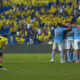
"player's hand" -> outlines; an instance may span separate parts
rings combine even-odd
[[[76,25],[72,24],[71,27],[74,27]]]
[[[70,34],[67,34],[67,38],[69,35]]]
[[[74,25],[78,28],[80,27],[78,25]]]

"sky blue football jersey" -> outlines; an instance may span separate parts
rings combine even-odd
[[[69,39],[72,40],[74,39],[74,33],[73,33],[67,37],[68,41]],[[67,35],[68,34],[77,27],[73,27],[68,31]]]
[[[73,28],[74,34],[74,39],[80,39],[80,29],[76,28]]]
[[[55,34],[54,41],[54,42],[58,43],[63,41],[63,37],[64,31],[67,29],[65,28],[56,28],[54,31],[54,36]]]

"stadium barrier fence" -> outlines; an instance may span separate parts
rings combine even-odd
[[[11,44],[9,45],[8,45],[5,51],[5,53],[25,53],[23,54],[28,53],[51,53],[52,47],[52,45],[45,44],[33,45],[19,44]]]

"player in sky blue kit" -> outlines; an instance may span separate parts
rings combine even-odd
[[[67,36],[67,38],[65,42],[65,47],[67,55],[67,61],[70,62],[71,62],[71,55],[72,57],[72,61],[76,60],[75,59],[75,55],[73,50],[74,48],[74,34],[70,34],[72,35]],[[68,32],[67,30],[67,35],[72,31],[74,27],[71,26],[71,28]],[[66,26],[70,26],[71,25],[69,21],[68,23],[67,21]]]
[[[76,28],[72,28],[74,29],[70,32],[69,36],[70,35],[74,33],[74,45],[75,57],[75,61],[76,59],[75,63],[78,63],[80,58],[78,58],[78,54],[80,47],[79,49],[80,37],[80,30],[79,26],[76,25]],[[80,54],[80,53],[79,52],[79,54]]]
[[[64,31],[66,31],[70,29],[69,27],[67,28],[61,28],[61,26],[62,25],[58,24],[56,29],[54,31],[54,37],[55,35],[54,40],[52,52],[52,60],[51,58],[50,62],[54,62],[55,50],[58,46],[58,48],[61,54],[61,63],[64,63],[64,58],[63,45],[63,38],[64,34],[63,36]]]
[[[67,33],[67,31],[64,31],[63,38],[64,39],[63,42],[64,46],[63,44],[64,54],[64,61],[67,62],[67,56],[66,45]],[[63,28],[68,28],[67,24],[69,22],[65,22],[67,23],[63,26]]]

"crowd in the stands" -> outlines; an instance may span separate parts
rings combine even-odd
[[[21,3],[23,4],[8,4],[8,6],[4,6],[4,7],[0,9],[0,34],[8,38],[8,43],[11,44],[19,43],[22,44],[41,44],[45,43],[49,40],[53,39],[53,34],[54,30],[58,23],[61,23],[63,28],[65,26],[65,22],[67,21],[71,22],[75,22],[76,24],[80,25],[80,4],[79,6],[80,1],[78,0],[51,0],[53,1],[47,0],[48,1],[43,3],[41,2],[39,1],[41,0],[36,0],[33,5],[30,1],[28,2],[25,3],[27,4]]]

